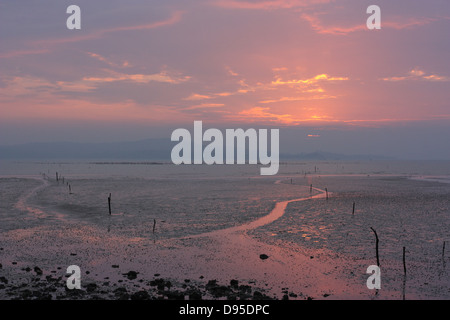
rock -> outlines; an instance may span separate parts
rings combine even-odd
[[[323,294],[323,298],[324,296],[325,298],[331,295],[329,294],[325,294],[327,293]]]
[[[165,289],[164,288],[166,285],[166,283],[164,279],[157,279],[150,281],[150,285],[153,286],[157,286],[157,289],[161,291]],[[169,281],[168,283],[171,285]]]
[[[239,291],[242,293],[251,293],[251,287],[247,285],[240,285],[239,287]]]
[[[230,282],[230,286],[235,289],[239,288],[238,287],[238,283],[239,284],[238,280],[232,279]]]
[[[209,280],[207,284],[206,285],[206,289],[208,289],[212,287],[217,286],[217,280]]]
[[[202,300],[202,295],[200,291],[196,290],[195,290],[189,293],[189,300]]]
[[[43,273],[41,269],[39,267],[35,266],[34,269],[35,273],[38,275],[42,275]]]
[[[172,292],[168,291],[164,293],[167,296],[168,300],[184,300],[185,298],[184,293],[177,291]]]
[[[27,299],[31,298],[33,294],[32,293],[30,290],[27,289],[21,292],[21,298],[23,299]]]
[[[131,295],[131,300],[149,300],[150,298],[149,292],[142,290]]]
[[[0,282],[7,284],[8,284],[8,280],[3,276],[1,277],[0,278]]]
[[[134,271],[130,271],[127,273],[123,275],[126,275],[129,280],[133,280],[137,278],[137,275],[138,273]]]
[[[119,268],[119,265],[112,265],[112,268]]]
[[[269,258],[269,256],[265,254],[261,254],[260,257],[260,259],[265,260]]]
[[[86,287],[86,291],[89,293],[90,293],[96,290],[97,288],[97,284],[93,283],[89,283]]]
[[[128,293],[126,288],[120,287],[113,291],[115,295],[115,297],[119,300],[128,300],[130,297]]]

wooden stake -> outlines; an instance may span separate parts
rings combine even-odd
[[[353,216],[355,212],[355,202],[353,202],[353,207],[352,212]]]
[[[326,194],[326,200],[328,200],[328,192],[327,188],[325,188]]]
[[[444,258],[445,250],[445,246],[446,242],[444,240],[443,244],[442,255],[443,260]]]
[[[156,219],[154,219],[153,230],[153,234],[155,231],[156,223]]]
[[[109,214],[111,215],[111,194],[110,192],[108,199]]]
[[[379,259],[379,254],[378,249],[379,241],[377,233],[371,226],[370,229],[374,232],[376,239],[376,254],[377,264],[378,268],[380,266]]]
[[[404,275],[406,275],[406,269],[405,254],[405,247],[403,247],[403,263],[404,271]]]

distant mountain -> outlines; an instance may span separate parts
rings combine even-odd
[[[340,161],[361,160],[391,160],[394,158],[376,155],[347,155],[317,151],[310,153],[288,154],[281,154],[279,159],[290,160],[307,160],[330,161]]]
[[[102,143],[86,143],[64,142],[34,143],[29,143],[20,145],[6,146],[0,146],[0,158],[3,159],[115,159],[170,160],[170,156],[172,144],[168,143],[167,139],[149,139],[140,141],[124,142]]]
[[[102,143],[51,142],[45,143],[31,143],[9,146],[0,146],[0,159],[20,160],[25,159],[57,159],[61,160],[66,159],[70,159],[74,160],[79,159],[118,161],[128,160],[157,161],[171,161],[171,150],[176,143],[166,139],[145,139],[147,140],[120,142]],[[371,155],[345,155],[318,151],[311,153],[287,154],[280,153],[280,161],[298,160],[309,161],[307,160],[326,161],[355,160],[388,160],[393,158]]]

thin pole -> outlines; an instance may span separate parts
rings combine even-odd
[[[379,267],[380,265],[379,260],[379,256],[378,247],[379,241],[377,233],[371,226],[370,229],[374,232],[376,239],[376,252],[377,266]]]
[[[404,275],[406,275],[406,269],[405,254],[405,247],[403,247],[403,263],[404,271]]]
[[[109,214],[111,215],[111,194],[110,192],[108,199]]]

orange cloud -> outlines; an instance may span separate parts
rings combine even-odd
[[[170,75],[165,71],[161,71],[160,73],[152,74],[127,74],[109,71],[113,75],[106,77],[84,77],[82,80],[89,83],[104,83],[122,81],[128,81],[138,83],[146,83],[154,81],[157,82],[176,84],[187,81],[191,78],[188,76],[178,76]]]
[[[347,77],[330,77],[329,75],[325,74],[319,74],[312,78],[306,79],[301,79],[283,80],[280,78],[278,78],[274,81],[272,81],[272,85],[296,85],[301,84],[310,85],[315,84],[320,81],[346,81],[350,79]]]
[[[201,100],[209,99],[214,98],[208,95],[204,95],[193,93],[191,95],[183,99],[184,100],[192,101]]]
[[[450,81],[450,77],[438,75],[434,74],[428,75],[423,71],[417,68],[413,68],[415,69],[410,70],[407,75],[403,76],[399,76],[387,77],[381,79],[381,80],[386,81],[396,82],[399,81],[412,80],[433,81]]]

